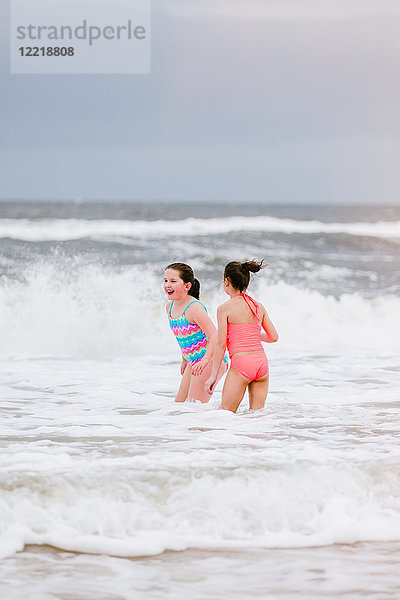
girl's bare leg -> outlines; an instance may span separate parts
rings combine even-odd
[[[174,402],[183,402],[187,399],[190,385],[191,373],[191,366],[192,365],[188,364],[185,369],[184,373],[183,373],[179,389]]]
[[[204,370],[202,374],[198,376],[192,376],[191,378],[189,390],[187,399],[193,401],[197,400],[203,403],[210,401],[211,396],[205,389],[205,381],[210,377],[212,370],[212,361],[211,361]],[[217,380],[215,386],[218,382],[225,373],[226,371],[226,363],[222,362],[221,366],[219,370]]]
[[[250,381],[234,369],[230,368],[225,381],[222,394],[221,408],[227,410],[234,412],[236,412],[243,398],[246,388]]]
[[[254,410],[258,410],[264,408],[267,395],[268,391],[269,379],[269,372],[263,378],[254,381],[249,384],[249,405],[250,409]]]

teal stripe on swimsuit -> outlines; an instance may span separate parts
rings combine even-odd
[[[206,307],[198,300],[194,300],[188,304],[181,316],[175,319],[171,315],[172,308],[174,301],[172,301],[169,311],[169,321],[171,329],[176,337],[178,343],[181,349],[182,354],[185,359],[192,364],[199,362],[205,355],[208,345],[208,341],[207,337],[198,324],[191,323],[186,319],[185,314],[190,305],[196,302],[200,303],[204,308],[207,311]],[[227,363],[227,357],[225,356],[223,361]]]
[[[173,302],[171,304],[169,312],[169,320],[170,326],[174,334],[181,349],[182,354],[185,359],[192,364],[200,361],[204,356],[207,350],[208,342],[206,335],[198,325],[188,322],[185,316],[185,313],[188,307],[195,302],[198,302],[205,308],[201,302],[194,300],[186,308],[181,316],[175,319],[172,318],[171,314]]]

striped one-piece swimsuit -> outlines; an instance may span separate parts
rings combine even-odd
[[[176,337],[178,343],[180,347],[184,359],[192,364],[199,362],[204,356],[207,350],[208,342],[206,335],[198,325],[190,322],[185,318],[185,313],[189,306],[195,302],[198,302],[207,310],[201,302],[196,299],[188,304],[180,317],[174,319],[171,315],[172,308],[174,301],[172,301],[169,311],[169,321],[171,329]]]

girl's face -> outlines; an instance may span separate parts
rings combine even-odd
[[[191,283],[185,283],[181,278],[179,271],[172,269],[166,269],[164,275],[164,290],[169,300],[178,300],[182,299],[186,297],[191,286]]]

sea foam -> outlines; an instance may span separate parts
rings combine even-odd
[[[305,547],[372,540],[400,540],[400,521],[395,494],[399,484],[398,477],[393,471],[379,469],[379,456],[373,463],[362,458],[363,452],[359,451],[359,459],[348,464],[341,462],[340,472],[325,450],[324,460],[305,452],[307,445],[299,443],[297,449],[299,457],[279,460],[276,446],[243,454],[240,462],[234,451],[229,465],[218,450],[207,450],[207,467],[203,466],[203,453],[190,453],[190,469],[179,452],[155,452],[152,457],[98,458],[94,464],[81,457],[70,458],[66,465],[65,456],[49,448],[48,465],[43,446],[38,453],[34,447],[30,457],[22,454],[12,457],[8,475],[2,460],[0,502],[1,555],[6,556],[28,544],[49,545],[70,551],[128,556],[145,556],[169,550],[183,550],[187,548],[234,549]],[[218,457],[226,463],[218,466]]]
[[[88,266],[68,271],[49,265],[39,264],[26,269],[20,280],[2,278],[0,285],[0,357],[37,357],[41,356],[87,358],[106,358],[143,354],[170,353],[176,351],[176,345],[168,326],[165,310],[165,298],[159,278],[151,271],[144,272],[138,267],[127,268],[116,271],[108,267]],[[400,322],[400,300],[392,294],[369,299],[362,298],[358,293],[344,294],[337,298],[280,281],[270,285],[264,280],[256,280],[250,292],[265,305],[280,334],[280,347],[311,351],[355,349],[382,351],[399,350],[399,339],[393,327],[393,322]],[[208,289],[202,297],[208,308],[211,317],[215,322],[216,307],[226,299],[219,288],[214,291]]]

